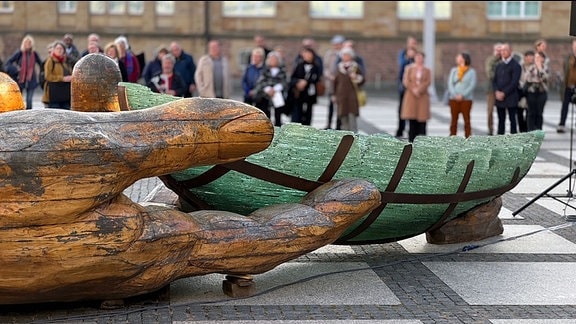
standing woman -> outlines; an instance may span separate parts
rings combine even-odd
[[[290,86],[294,104],[292,112],[292,122],[300,123],[303,125],[311,125],[312,119],[312,112],[313,106],[317,101],[316,83],[320,80],[322,73],[320,64],[317,64],[315,59],[316,55],[314,50],[309,47],[303,47],[300,52],[301,59],[297,60],[298,62],[293,71],[290,80]]]
[[[70,89],[69,85],[72,79],[72,65],[67,61],[65,44],[61,41],[55,41],[53,47],[50,57],[45,61],[44,67],[45,77],[47,84],[41,101],[45,104],[46,108],[51,108],[70,109],[71,102],[70,95]],[[50,83],[68,83],[67,92],[64,86],[59,93],[50,93],[56,90],[49,87]]]
[[[120,72],[122,81],[125,82],[129,82],[128,77],[128,73],[125,65],[123,61],[120,60],[119,55],[120,51],[116,43],[112,42],[111,42],[107,44],[106,43],[104,50],[104,54],[112,59],[118,65]],[[160,69],[161,71],[161,67],[160,65]]]
[[[527,131],[542,130],[543,124],[543,111],[547,100],[548,84],[548,70],[546,67],[546,55],[542,52],[536,52],[534,56],[534,63],[527,67],[522,76],[521,81],[523,84],[523,88],[526,94],[526,99],[528,107],[527,112]]]
[[[259,101],[268,103],[269,107],[273,107],[274,111],[274,125],[278,127],[282,126],[281,116],[284,111],[285,107],[288,89],[288,80],[281,55],[281,54],[275,51],[271,51],[267,56],[265,63],[265,67],[262,73],[258,79],[255,88],[255,96],[258,102]]]
[[[452,136],[457,134],[457,127],[459,115],[462,114],[464,121],[464,129],[465,137],[467,138],[471,136],[471,129],[470,115],[472,106],[473,94],[477,81],[477,76],[475,70],[470,66],[471,62],[471,56],[467,53],[460,53],[455,57],[456,66],[451,69],[448,80],[449,104],[451,113],[450,134]]]
[[[242,86],[244,94],[244,103],[252,105],[258,108],[264,112],[269,119],[271,117],[270,113],[269,102],[265,100],[261,100],[262,98],[256,96],[256,89],[255,89],[257,82],[265,67],[264,61],[265,59],[265,53],[264,49],[260,47],[256,47],[251,51],[250,63],[245,70],[242,79]]]
[[[359,65],[355,60],[355,54],[353,48],[345,47],[340,52],[341,61],[337,65],[337,71],[334,80],[334,91],[335,101],[338,113],[338,118],[341,123],[341,129],[356,132],[358,132],[357,119],[359,115],[359,105],[357,93],[358,88],[364,84],[364,78],[362,74],[362,70]]]
[[[426,135],[426,130],[427,122],[430,118],[430,99],[428,89],[431,83],[431,71],[428,67],[424,66],[424,52],[417,51],[414,57],[414,63],[407,66],[403,78],[403,84],[405,88],[405,92],[402,103],[401,118],[409,121],[409,142],[413,142],[416,136],[421,135]]]
[[[26,35],[22,40],[20,48],[6,61],[6,67],[14,68],[18,72],[16,80],[22,93],[26,90],[26,109],[32,109],[34,92],[38,85],[38,80],[36,70],[36,65],[38,65],[41,70],[43,68],[41,59],[38,53],[35,49],[35,43],[33,37],[30,35]]]

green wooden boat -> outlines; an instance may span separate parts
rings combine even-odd
[[[297,124],[287,124],[276,129],[273,141],[268,148],[241,161],[219,165],[196,167],[161,177],[162,181],[179,196],[182,203],[191,209],[215,209],[247,214],[265,206],[298,201],[308,192],[331,179],[358,178],[369,180],[381,190],[382,202],[377,209],[350,227],[335,244],[357,245],[393,242],[419,235],[436,228],[478,206],[486,203],[515,187],[528,172],[537,155],[544,138],[544,131],[537,131],[507,135],[459,137],[420,136],[411,144],[386,134],[364,135],[345,131],[323,130]],[[142,101],[142,94],[131,88],[127,96],[132,109],[142,109],[150,106],[151,101]],[[173,100],[168,95],[154,100]]]

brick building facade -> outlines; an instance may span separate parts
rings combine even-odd
[[[323,54],[330,46],[329,41],[334,34],[341,34],[354,40],[357,52],[363,56],[368,68],[367,76],[368,86],[379,89],[394,85],[397,75],[396,56],[408,35],[414,35],[422,42],[423,21],[419,19],[398,19],[396,1],[365,1],[363,19],[329,19],[310,18],[308,1],[292,1],[276,2],[276,16],[269,18],[223,16],[222,1],[174,1],[174,15],[160,15],[155,12],[155,1],[144,1],[143,14],[136,15],[90,14],[89,1],[77,1],[75,12],[65,13],[58,11],[58,1],[15,1],[11,11],[0,11],[0,57],[4,60],[17,49],[23,36],[28,33],[34,36],[37,48],[42,57],[46,56],[45,46],[55,39],[60,39],[66,33],[74,33],[76,46],[82,51],[87,45],[86,36],[93,31],[100,34],[103,45],[120,35],[126,35],[135,53],[146,53],[146,60],[150,59],[155,48],[161,44],[167,45],[173,40],[179,41],[187,52],[193,55],[196,61],[203,54],[208,39],[216,38],[223,42],[225,54],[230,57],[236,79],[240,77],[243,67],[242,53],[250,51],[255,33],[260,33],[266,37],[268,46],[283,45],[289,62],[294,58],[304,37],[312,37],[317,41],[319,54]],[[467,50],[472,56],[472,65],[479,73],[479,86],[485,86],[484,60],[492,51],[492,43],[499,41],[510,42],[514,51],[521,53],[533,47],[533,42],[539,38],[547,39],[552,72],[560,73],[563,56],[570,51],[571,38],[569,34],[571,1],[544,1],[540,3],[541,12],[538,19],[487,19],[487,1],[466,2],[462,1],[451,1],[452,13],[449,19],[435,21],[436,32],[435,61],[434,67],[436,84],[441,88],[458,52]]]

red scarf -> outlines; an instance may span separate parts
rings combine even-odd
[[[24,83],[31,80],[35,65],[35,57],[34,52],[30,51],[26,51],[21,53],[21,67],[19,75],[19,83]]]
[[[59,56],[54,53],[52,55],[59,63],[63,63],[66,57],[65,55]]]

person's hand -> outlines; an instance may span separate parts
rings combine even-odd
[[[503,101],[505,97],[505,96],[504,92],[500,91],[495,91],[495,98],[500,101]]]
[[[63,77],[63,82],[71,82],[72,78],[72,76],[70,75],[66,76]]]
[[[189,90],[190,94],[194,94],[194,93],[196,90],[196,86],[195,84],[192,84],[189,86]]]
[[[300,79],[296,84],[297,89],[301,91],[304,90],[307,85],[307,81],[303,79]]]

